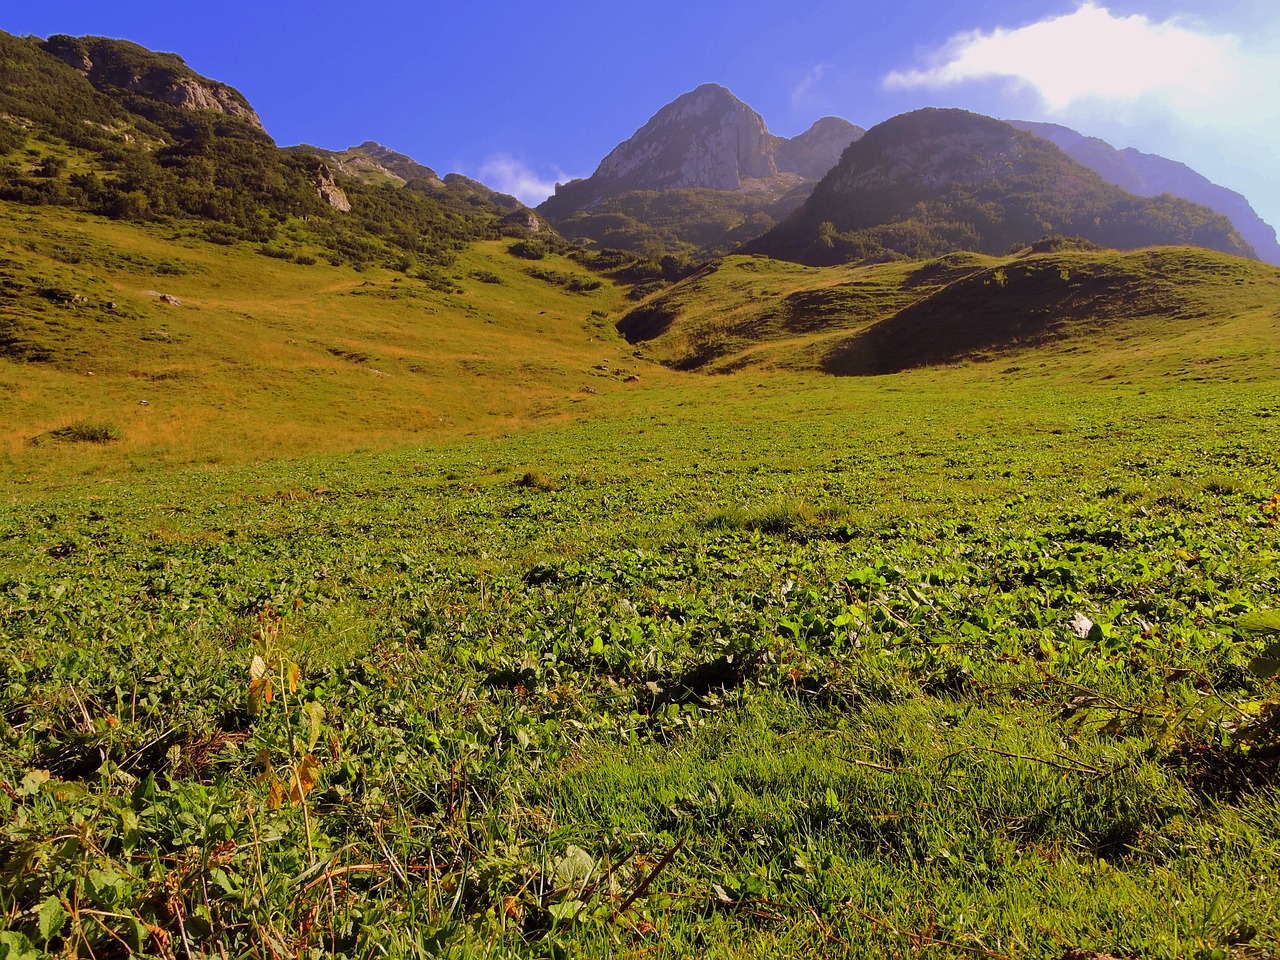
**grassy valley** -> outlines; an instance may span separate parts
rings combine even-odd
[[[67,953],[172,952],[184,942],[258,956],[321,950],[351,956],[776,955],[1057,957],[1076,947],[1122,956],[1266,955],[1280,931],[1271,876],[1276,839],[1274,683],[1252,672],[1279,589],[1273,355],[1228,377],[1091,381],[1054,369],[1011,379],[991,365],[859,379],[770,374],[640,383],[591,415],[494,436],[414,443],[397,450],[120,476],[112,469],[19,496],[1,516],[5,688],[0,903],[24,942]]]

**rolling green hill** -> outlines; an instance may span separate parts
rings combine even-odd
[[[623,302],[621,288],[556,253],[534,262],[507,252],[513,240],[478,241],[430,273],[330,265],[304,226],[285,224],[273,245],[208,243],[199,222],[126,223],[50,207],[0,203],[0,446],[7,474],[47,479],[65,469],[151,470],[164,463],[215,463],[394,445],[471,432],[490,434],[591,409],[636,372],[636,362],[604,316]],[[105,444],[56,442],[59,430],[86,423],[108,427],[117,441]]]
[[[1197,248],[1158,248],[1133,252],[1064,250],[999,258],[958,252],[930,261],[818,268],[753,257],[729,257],[636,306],[620,319],[617,329],[650,357],[678,369],[718,372],[762,366],[845,374],[874,374],[972,359],[1032,357],[1067,350],[1093,356],[1103,365],[1111,354],[1121,368],[1147,350],[1174,356],[1187,350],[1186,363],[1216,364],[1228,357],[1273,356],[1280,308],[1280,270],[1257,262]]]

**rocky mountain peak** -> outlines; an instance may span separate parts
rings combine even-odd
[[[845,149],[864,135],[865,129],[838,117],[824,117],[815,122],[807,131],[778,145],[778,162],[780,169],[796,173],[808,179],[820,179],[838,163]]]
[[[602,185],[625,184],[627,188],[664,190],[692,187],[732,190],[740,188],[742,180],[775,176],[779,172],[774,155],[773,142],[762,118],[725,88],[715,84],[705,84],[665,106],[628,140],[618,146],[602,161],[593,178]]]

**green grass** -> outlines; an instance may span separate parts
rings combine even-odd
[[[1270,273],[1239,260],[1173,293],[1150,273],[1152,298],[1182,297],[1187,313],[1165,320],[1142,300],[1103,330],[1025,343],[1011,354],[872,377],[829,377],[804,368],[825,349],[903,311],[896,298],[969,294],[969,281],[999,271],[1019,297],[1023,262],[966,259],[828,271],[738,259],[673,290],[685,312],[648,350],[676,343],[684,319],[772,309],[807,329],[754,345],[778,360],[709,378],[641,362],[612,329],[624,297],[611,283],[583,293],[529,275],[502,243],[476,245],[444,275],[462,294],[397,274],[291,263],[257,253],[41,210],[3,241],[11,338],[50,355],[0,361],[0,407],[8,435],[0,476],[0,955],[312,956],[1061,957],[1069,948],[1156,958],[1270,956],[1279,950],[1276,677],[1267,677],[1280,584],[1277,372]],[[68,426],[83,440],[93,424],[118,425],[113,443],[25,442]],[[546,269],[590,280],[570,259],[548,253]]]
[[[79,216],[55,209],[0,206],[14,228],[0,237],[0,473],[42,484],[86,473],[146,474],[160,466],[249,462],[259,458],[387,448],[431,438],[498,434],[536,422],[574,416],[597,405],[635,371],[635,361],[604,319],[622,300],[612,284],[576,293],[527,275],[501,242],[477,244],[447,269],[445,292],[423,280],[384,270],[297,264],[259,255],[255,244],[218,247],[185,234],[182,226],[144,227]],[[109,449],[66,457],[27,446],[28,439],[65,426],[74,416],[114,423],[122,435]],[[599,282],[567,260],[552,254],[545,261],[573,287]]]
[[[1107,363],[1111,356],[1128,377],[1149,370],[1182,376],[1236,374],[1270,352],[1277,325],[1277,268],[1214,252],[1189,248],[1163,248],[1125,253],[1113,251],[1024,254],[1001,259],[957,253],[928,262],[906,261],[859,267],[807,267],[760,258],[730,257],[640,304],[621,319],[619,329],[651,358],[680,369],[722,373],[751,368],[823,371],[839,375],[865,375],[966,362],[1018,362],[1019,355],[1037,350],[1036,362],[1073,367],[1083,358],[1089,364]]]
[[[1273,952],[1280,927],[1273,891],[1278,809],[1264,762],[1238,748],[1248,732],[1217,707],[1276,695],[1245,669],[1261,642],[1230,626],[1242,612],[1274,607],[1280,588],[1280,542],[1264,508],[1280,482],[1273,446],[1274,382],[1178,382],[1161,394],[1125,385],[1001,379],[961,370],[874,380],[702,378],[616,395],[611,416],[385,453],[154,474],[148,482],[86,483],[32,495],[0,516],[5,672],[0,910],[30,942],[63,952],[110,951],[114,936],[161,953],[155,927],[197,949],[215,939],[237,953],[296,952],[601,956],[650,951],[676,956],[883,955],[1060,957],[1070,946],[1152,957],[1216,956],[1238,943]],[[1099,625],[1082,639],[1068,625],[1077,612]]]

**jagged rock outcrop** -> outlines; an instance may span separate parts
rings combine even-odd
[[[661,110],[632,137],[615,148],[601,163],[592,178],[607,192],[609,186],[663,190],[694,186],[731,191],[740,187],[743,179],[767,178],[779,173],[773,141],[762,118],[720,85],[706,84],[681,97]]]
[[[187,110],[211,110],[241,119],[265,133],[262,122],[245,97],[232,87],[197,74],[177,54],[153,52],[128,41],[99,37],[74,37],[56,34],[43,43],[43,48],[82,74],[100,91],[110,94],[129,93]]]
[[[336,182],[333,173],[326,164],[320,163],[313,175],[313,182],[321,199],[340,212],[351,212],[351,203],[346,194]]]
[[[417,182],[441,188],[445,183],[434,170],[419,163],[409,156],[397,152],[374,141],[368,141],[341,151],[332,151],[306,144],[284,148],[289,152],[299,154],[310,154],[321,157],[332,169],[343,175],[371,183],[390,181],[401,184]]]
[[[524,208],[515,211],[504,217],[501,222],[506,227],[511,227],[526,231],[530,234],[537,234],[550,229],[546,223],[532,210]]]
[[[1109,182],[1139,196],[1152,197],[1169,193],[1203,205],[1229,218],[1236,229],[1263,261],[1280,265],[1280,248],[1274,228],[1262,220],[1245,197],[1234,191],[1216,184],[1185,164],[1157,155],[1145,153],[1132,148],[1117,149],[1105,141],[1056,124],[1009,120],[1011,125],[1049,140],[1078,162],[1097,173]]]

